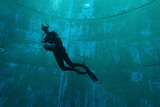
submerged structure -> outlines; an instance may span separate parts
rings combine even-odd
[[[160,20],[159,22],[160,16],[159,12],[160,0],[132,0],[128,1],[124,0],[47,0],[0,0],[0,7],[1,8],[0,15],[0,107],[11,107],[158,107],[160,104],[159,100],[160,92]],[[68,54],[73,61],[88,65],[92,72],[98,77],[99,81],[95,83],[86,75],[78,75],[74,72],[63,72],[58,66],[52,53],[44,50],[41,40],[43,33],[41,30],[41,23],[47,22],[50,26],[50,30],[54,30],[60,35]]]

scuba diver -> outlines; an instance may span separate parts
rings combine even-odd
[[[43,46],[45,50],[53,52],[53,53],[58,64],[62,71],[74,71],[78,74],[88,74],[94,82],[98,81],[98,78],[90,71],[88,67],[82,64],[77,63],[73,63],[70,59],[67,53],[66,54],[66,50],[65,47],[64,47],[62,42],[59,36],[55,31],[51,31],[51,32],[47,29],[49,29],[49,25],[47,23],[43,23],[45,24],[42,24],[41,30],[45,31],[44,32],[44,34],[42,36],[42,40]],[[76,67],[81,67],[85,69],[86,71],[87,72],[82,72],[75,68]],[[66,67],[64,64],[64,60],[65,62],[71,67]]]

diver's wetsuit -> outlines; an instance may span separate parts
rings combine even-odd
[[[54,44],[54,46],[50,47],[46,47],[44,46],[45,49],[53,52],[55,56],[56,60],[62,71],[74,71],[79,74],[86,74],[86,73],[91,77],[94,82],[98,81],[98,78],[90,71],[88,67],[82,64],[76,63],[72,63],[72,62],[66,52],[66,50],[61,40],[58,36],[56,32],[53,31],[48,33],[47,34],[43,41],[41,42],[45,43]],[[77,66],[84,68],[86,71],[87,72],[82,72],[77,69],[74,68]],[[64,64],[64,60],[65,62],[71,67],[66,67]]]
[[[66,52],[66,50],[62,43],[61,39],[59,38],[56,32],[52,31],[53,32],[49,32],[46,36],[42,42],[45,43],[54,44],[54,46],[52,47],[44,47],[45,49],[53,52],[57,62],[60,67],[62,71],[67,71],[67,70],[71,71],[75,71],[79,74],[86,74],[86,72],[81,72],[73,67],[77,66],[81,66],[81,64],[76,63],[72,63],[72,62]],[[64,64],[64,60],[65,62],[71,67],[66,67]]]

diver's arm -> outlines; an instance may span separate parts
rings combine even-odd
[[[44,47],[55,47],[55,44],[51,44],[47,42],[45,44],[44,42]]]

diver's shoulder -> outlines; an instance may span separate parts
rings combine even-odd
[[[55,37],[55,38],[59,38],[59,36],[57,32],[53,31],[51,31],[50,34],[51,35]]]
[[[57,35],[57,32],[53,31],[52,31],[49,33]]]

